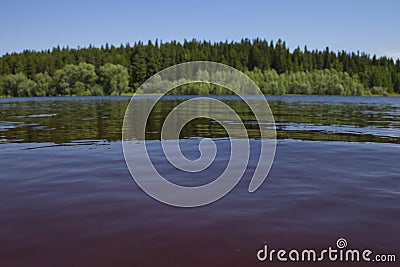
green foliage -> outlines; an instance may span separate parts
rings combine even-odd
[[[128,92],[129,78],[128,72],[126,68],[120,65],[116,65],[108,63],[99,68],[100,83],[103,85],[104,95],[120,95],[123,93]]]
[[[36,74],[34,79],[36,82],[36,90],[37,91],[33,92],[34,96],[44,96],[55,95],[55,92],[50,90],[50,87],[52,83],[52,79],[48,73],[46,72],[44,73],[40,73]]]
[[[253,71],[247,71],[246,73],[259,87],[264,94],[274,95],[295,94],[303,94],[310,95],[308,94],[321,95],[360,95],[364,94],[365,88],[357,79],[352,78],[346,73],[328,70],[319,70],[308,72],[285,73],[280,75],[279,76],[275,70],[262,71],[258,69],[254,69]]]
[[[1,79],[1,84],[3,95],[8,96],[14,97],[25,96],[29,96],[30,91],[35,89],[36,84],[33,82],[27,79],[27,77],[22,73],[18,73],[13,75],[12,74],[6,75]]]
[[[132,86],[136,87],[137,88],[144,80],[148,78],[147,72],[146,53],[143,46],[139,44],[133,49],[133,51],[131,61],[132,83],[131,81]]]
[[[96,73],[94,65],[87,63],[81,63],[77,65],[70,64],[65,66],[61,69],[55,71],[52,78],[47,72],[43,73],[38,73],[34,75],[33,79],[28,79],[26,75],[22,73],[4,75],[0,77],[0,93],[4,96],[11,96],[15,97],[22,96],[30,96],[83,95],[119,95],[128,91],[129,76],[126,68],[120,65],[108,63],[99,68],[100,79]]]
[[[333,94],[337,95],[384,94],[400,93],[400,61],[385,57],[378,58],[364,53],[332,52],[328,47],[322,51],[297,48],[290,52],[284,41],[279,40],[275,43],[259,39],[244,39],[239,42],[223,42],[213,43],[205,41],[200,42],[195,40],[179,43],[174,41],[167,43],[149,42],[145,45],[141,41],[132,46],[128,44],[117,47],[107,44],[99,48],[91,46],[82,49],[56,48],[39,52],[25,50],[21,53],[6,54],[0,57],[0,95],[5,96],[41,96],[64,95],[117,95],[128,92],[131,88],[136,89],[147,79],[160,70],[175,64],[189,61],[206,60],[227,64],[244,72],[252,78],[266,94]],[[179,88],[180,93],[201,94],[220,94],[224,91],[214,86],[195,85]],[[210,75],[201,72],[199,75]]]
[[[97,80],[97,76],[95,70],[95,66],[91,64],[87,63],[81,63],[78,65],[74,65],[70,64],[65,66],[61,69],[56,71],[54,77],[56,89],[56,92],[61,95],[90,95],[90,90],[95,84]]]

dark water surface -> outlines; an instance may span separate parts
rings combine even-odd
[[[270,175],[258,191],[249,195],[247,187],[257,160],[252,157],[246,174],[235,189],[222,199],[206,207],[188,209],[171,207],[160,203],[147,196],[135,183],[130,176],[122,154],[121,133],[122,120],[130,97],[77,97],[73,98],[38,98],[0,99],[0,266],[254,266],[289,265],[276,262],[258,262],[255,253],[266,244],[273,249],[313,248],[318,250],[336,246],[337,238],[346,238],[349,248],[370,249],[376,254],[396,254],[398,263],[386,263],[382,266],[398,266],[400,256],[400,101],[397,97],[268,97],[270,105],[275,116],[278,138],[276,157]],[[229,148],[224,130],[217,124],[205,119],[199,119],[189,124],[181,133],[181,147],[190,155],[196,155],[199,137],[212,137],[224,155]],[[158,105],[152,114],[148,129],[149,149],[159,150],[159,127],[168,111],[188,97],[168,97]],[[254,151],[259,147],[257,125],[249,112],[235,97],[217,97],[237,109],[248,129]],[[160,156],[154,162],[178,184],[204,183],[209,177],[194,182],[179,172],[172,172]],[[225,167],[223,159],[212,166],[214,173]],[[355,266],[376,266],[376,263],[360,263]],[[347,265],[342,262],[335,262],[332,266]],[[327,261],[312,266],[332,264]],[[297,263],[292,266],[310,266]]]

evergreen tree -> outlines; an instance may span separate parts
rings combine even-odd
[[[338,94],[357,94],[361,91],[365,94],[386,94],[394,92],[400,93],[400,62],[387,57],[381,57],[371,56],[365,53],[340,51],[336,53],[327,48],[322,51],[315,50],[311,51],[305,46],[303,50],[297,48],[290,52],[284,41],[280,40],[276,42],[259,39],[243,39],[239,42],[218,42],[212,43],[208,41],[186,40],[182,43],[174,41],[163,43],[149,41],[145,46],[141,41],[132,46],[129,44],[117,46],[106,44],[98,48],[91,46],[84,48],[72,49],[68,47],[56,47],[38,52],[26,50],[20,53],[6,54],[0,57],[0,81],[1,89],[0,94],[4,96],[17,96],[26,95],[39,96],[44,95],[119,94],[125,91],[111,89],[110,85],[106,85],[104,78],[98,79],[97,74],[103,73],[105,69],[99,70],[104,66],[111,64],[120,66],[127,70],[130,88],[137,88],[148,78],[162,69],[179,63],[196,60],[206,60],[224,63],[243,71],[251,70],[258,77],[265,71],[270,72],[270,76],[262,75],[264,80],[258,81],[266,87],[266,92],[288,93],[301,92],[305,93]],[[317,78],[334,80],[335,85],[327,80],[322,84],[309,81],[312,77]],[[330,75],[320,75],[318,71],[326,69],[330,71]],[[283,75],[281,80],[275,78],[268,80],[275,76],[274,72],[278,75]],[[349,79],[357,82],[357,86],[350,85]],[[347,82],[335,80],[338,76]],[[306,86],[316,86],[306,90]],[[299,72],[298,76],[291,75]]]

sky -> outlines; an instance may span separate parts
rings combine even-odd
[[[239,41],[243,38],[258,38],[277,41],[281,37],[292,51],[298,46],[321,50],[328,46],[333,51],[355,51],[365,52],[371,55],[385,56],[400,58],[400,1],[383,0],[379,1],[340,0],[336,1],[313,0],[257,1],[216,0],[180,1],[171,0],[161,1],[75,1],[33,1],[5,0],[0,7],[0,55],[13,52],[19,52],[25,49],[32,50],[50,49],[55,46],[86,47],[90,44],[100,46],[106,43],[117,45],[158,39],[164,41],[191,39],[217,41]]]

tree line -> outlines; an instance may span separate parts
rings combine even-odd
[[[203,60],[218,62],[232,66],[244,72],[254,80],[265,94],[306,94],[359,95],[400,93],[400,61],[391,58],[371,56],[365,53],[340,51],[335,53],[328,48],[321,51],[296,48],[292,52],[281,39],[276,42],[258,39],[244,39],[239,42],[215,42],[191,40],[180,43],[175,41],[163,43],[158,41],[138,42],[132,45],[128,44],[117,46],[109,45],[74,49],[56,47],[50,50],[36,51],[26,50],[20,53],[6,54],[0,57],[0,96],[42,96],[65,95],[117,95],[134,92],[145,80],[160,70],[176,64],[190,61]],[[215,88],[197,85],[189,89],[182,89],[180,93],[203,94],[222,93]]]

